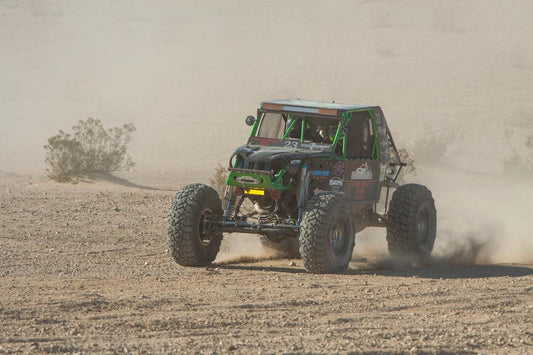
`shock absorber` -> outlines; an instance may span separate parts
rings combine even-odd
[[[226,199],[227,201],[223,219],[225,220],[232,219],[235,212],[235,205],[236,197],[234,193],[234,187],[230,186],[229,185],[226,194]]]
[[[309,179],[309,175],[308,171],[307,164],[301,165],[300,174],[300,178],[298,190],[297,192],[298,220],[297,224],[299,224],[301,220],[302,214],[302,209],[303,209],[308,192]]]
[[[307,166],[305,163],[301,168],[300,173],[300,178],[298,192],[298,208],[300,209],[304,207],[305,201],[306,196],[307,196],[309,180],[309,176]]]

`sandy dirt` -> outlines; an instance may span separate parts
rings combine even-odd
[[[175,191],[154,189],[129,183],[124,180],[56,184],[43,179],[4,174],[0,178],[0,353],[146,353],[165,352],[188,353],[373,353],[377,352],[466,353],[533,353],[533,266],[513,264],[455,265],[440,260],[422,269],[397,265],[386,257],[356,257],[345,273],[337,275],[314,275],[306,273],[299,260],[261,258],[257,240],[233,237],[225,240],[217,263],[208,268],[186,268],[175,264],[167,253],[166,234],[166,216]],[[238,251],[247,243],[251,246],[248,253]]]
[[[533,237],[531,166],[533,111],[533,2],[527,0],[440,1],[278,1],[136,1],[86,2],[1,0],[0,5],[0,263],[0,353],[346,353],[407,352],[452,353],[533,353]],[[339,275],[310,275],[299,260],[276,259],[262,250],[256,236],[226,237],[216,264],[209,268],[186,268],[176,265],[166,251],[166,215],[175,192],[184,182],[205,182],[217,163],[225,165],[232,152],[250,133],[243,120],[262,100],[292,98],[381,105],[398,147],[411,150],[419,174],[410,178],[431,188],[438,210],[438,234],[432,263],[423,269],[403,266],[385,256],[384,231],[369,229],[358,235],[353,261],[346,273]],[[60,185],[39,177],[11,174],[44,174],[46,139],[88,117],[100,118],[107,128],[131,122],[138,128],[129,148],[137,170],[119,178]],[[438,167],[421,169],[422,162]]]

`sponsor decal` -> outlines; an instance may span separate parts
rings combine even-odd
[[[331,149],[331,145],[327,144],[320,144],[312,142],[313,143],[301,143],[300,146],[301,148],[308,149],[312,151],[319,150],[326,150]]]
[[[345,163],[342,161],[338,161],[334,166],[333,171],[333,175],[336,176],[343,176],[345,171]]]
[[[365,162],[355,170],[351,172],[351,179],[354,180],[367,180],[372,179],[372,172],[367,162]]]
[[[323,177],[329,177],[330,172],[326,170],[312,170],[311,173],[312,176]]]
[[[329,182],[329,184],[333,191],[337,192],[338,191],[342,188],[343,184],[343,181],[340,179],[336,177],[333,177]]]
[[[303,143],[299,141],[291,140],[284,140],[283,142],[283,146],[287,148],[298,149],[298,148],[303,149],[307,149],[312,151],[316,151],[331,150],[332,145],[328,144],[322,144],[313,142],[309,143],[305,142]]]
[[[235,179],[236,181],[242,184],[257,184],[261,183],[261,181],[251,176],[242,176]]]

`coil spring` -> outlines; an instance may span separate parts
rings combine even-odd
[[[229,198],[227,199],[228,201],[226,206],[225,217],[227,219],[232,219],[234,216],[236,205],[235,200],[236,202],[236,197],[233,193],[233,190],[229,191],[228,190]]]

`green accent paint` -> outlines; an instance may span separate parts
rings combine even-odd
[[[338,142],[339,138],[340,135],[342,130],[341,128],[341,124],[339,124],[337,128],[337,129],[332,145],[333,146],[332,151],[330,155],[330,158],[333,158],[335,155],[335,149]]]
[[[269,175],[249,172],[230,171],[226,180],[227,185],[235,186],[243,188],[256,188],[268,190],[296,190],[295,186],[291,184],[287,186],[283,186],[282,181],[282,176],[286,171],[288,167],[285,167],[279,172],[271,179]],[[235,180],[241,177],[250,177],[259,181],[258,183],[254,184],[244,184]]]
[[[281,138],[281,140],[284,140],[292,129],[298,120],[298,118],[297,118],[293,120],[290,125],[285,131],[285,132]],[[288,121],[290,119],[290,115],[288,115],[287,118]]]
[[[352,112],[347,112],[349,113],[342,114],[344,121],[343,125],[342,129],[343,128],[347,127],[352,118]],[[345,134],[343,141],[343,146],[342,151],[343,159],[345,160],[347,159],[346,154],[347,144],[348,138]]]
[[[264,114],[263,112],[260,117],[258,113],[257,117],[258,116],[255,121],[251,131],[250,136],[251,137],[255,136],[256,132],[257,134],[257,128],[258,130],[259,123],[262,118]]]
[[[301,119],[302,119],[301,129],[300,140],[302,143],[304,140],[304,135],[306,126],[306,122],[305,118],[302,117]]]
[[[342,155],[344,160],[346,160],[346,150],[347,140],[346,138],[344,139],[343,140]]]
[[[273,185],[278,186],[282,185],[282,177],[284,173],[288,170],[288,167],[286,166],[282,168],[274,177]]]

